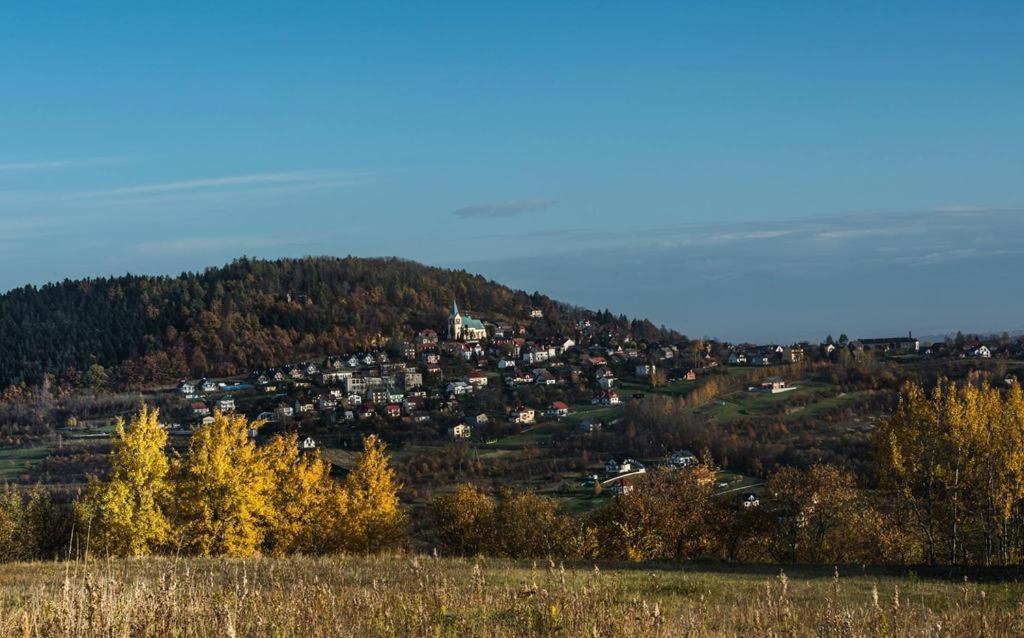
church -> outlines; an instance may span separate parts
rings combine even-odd
[[[460,314],[457,304],[453,299],[453,301],[448,321],[448,335],[449,339],[462,341],[475,341],[487,338],[486,330],[482,322],[467,315]]]

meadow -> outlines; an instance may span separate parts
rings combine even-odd
[[[1017,636],[1024,633],[1023,586],[1015,581],[982,582],[920,578],[911,573],[866,572],[861,569],[749,567],[624,564],[556,564],[398,555],[371,557],[203,559],[150,558],[137,560],[13,563],[0,566],[0,637],[93,637],[304,636],[616,636]]]

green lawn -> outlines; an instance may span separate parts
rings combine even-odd
[[[796,390],[778,394],[772,394],[742,390],[721,396],[704,406],[698,408],[698,412],[718,422],[727,422],[757,416],[777,415],[787,420],[811,415],[824,410],[847,404],[854,403],[870,395],[870,391],[853,392],[840,394],[830,385],[817,382],[800,382]],[[813,399],[806,405],[791,405],[781,415],[778,411],[778,405],[786,406],[793,403],[795,398],[809,398]]]
[[[8,448],[0,449],[0,480],[11,482],[17,481],[32,463],[42,460],[49,454],[50,448],[45,446],[36,446],[21,448]]]

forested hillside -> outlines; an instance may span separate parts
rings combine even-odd
[[[171,381],[188,375],[233,374],[306,357],[383,344],[390,340],[411,338],[416,330],[427,327],[441,329],[453,297],[462,308],[488,319],[524,320],[530,307],[542,308],[551,331],[569,331],[579,316],[601,316],[569,307],[538,294],[530,295],[465,272],[435,268],[391,257],[378,259],[314,257],[268,261],[243,258],[223,267],[172,277],[131,276],[77,280],[14,289],[0,296],[0,388],[22,382],[35,383],[47,373],[89,384],[88,371],[122,385]],[[634,327],[652,339],[665,336],[648,322],[634,322]]]

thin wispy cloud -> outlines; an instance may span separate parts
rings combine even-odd
[[[464,218],[490,218],[509,217],[550,208],[556,204],[553,200],[543,199],[532,199],[506,202],[474,204],[457,209],[453,211],[454,215]]]
[[[365,177],[367,173],[359,173],[335,171],[294,171],[288,172],[249,174],[153,183],[80,192],[68,195],[68,199],[82,199],[115,198],[132,196],[198,192],[290,184],[315,184],[325,182],[355,181]]]
[[[123,160],[107,157],[90,158],[28,161],[6,162],[0,162],[0,173],[9,173],[39,171],[94,166],[114,163]]]

